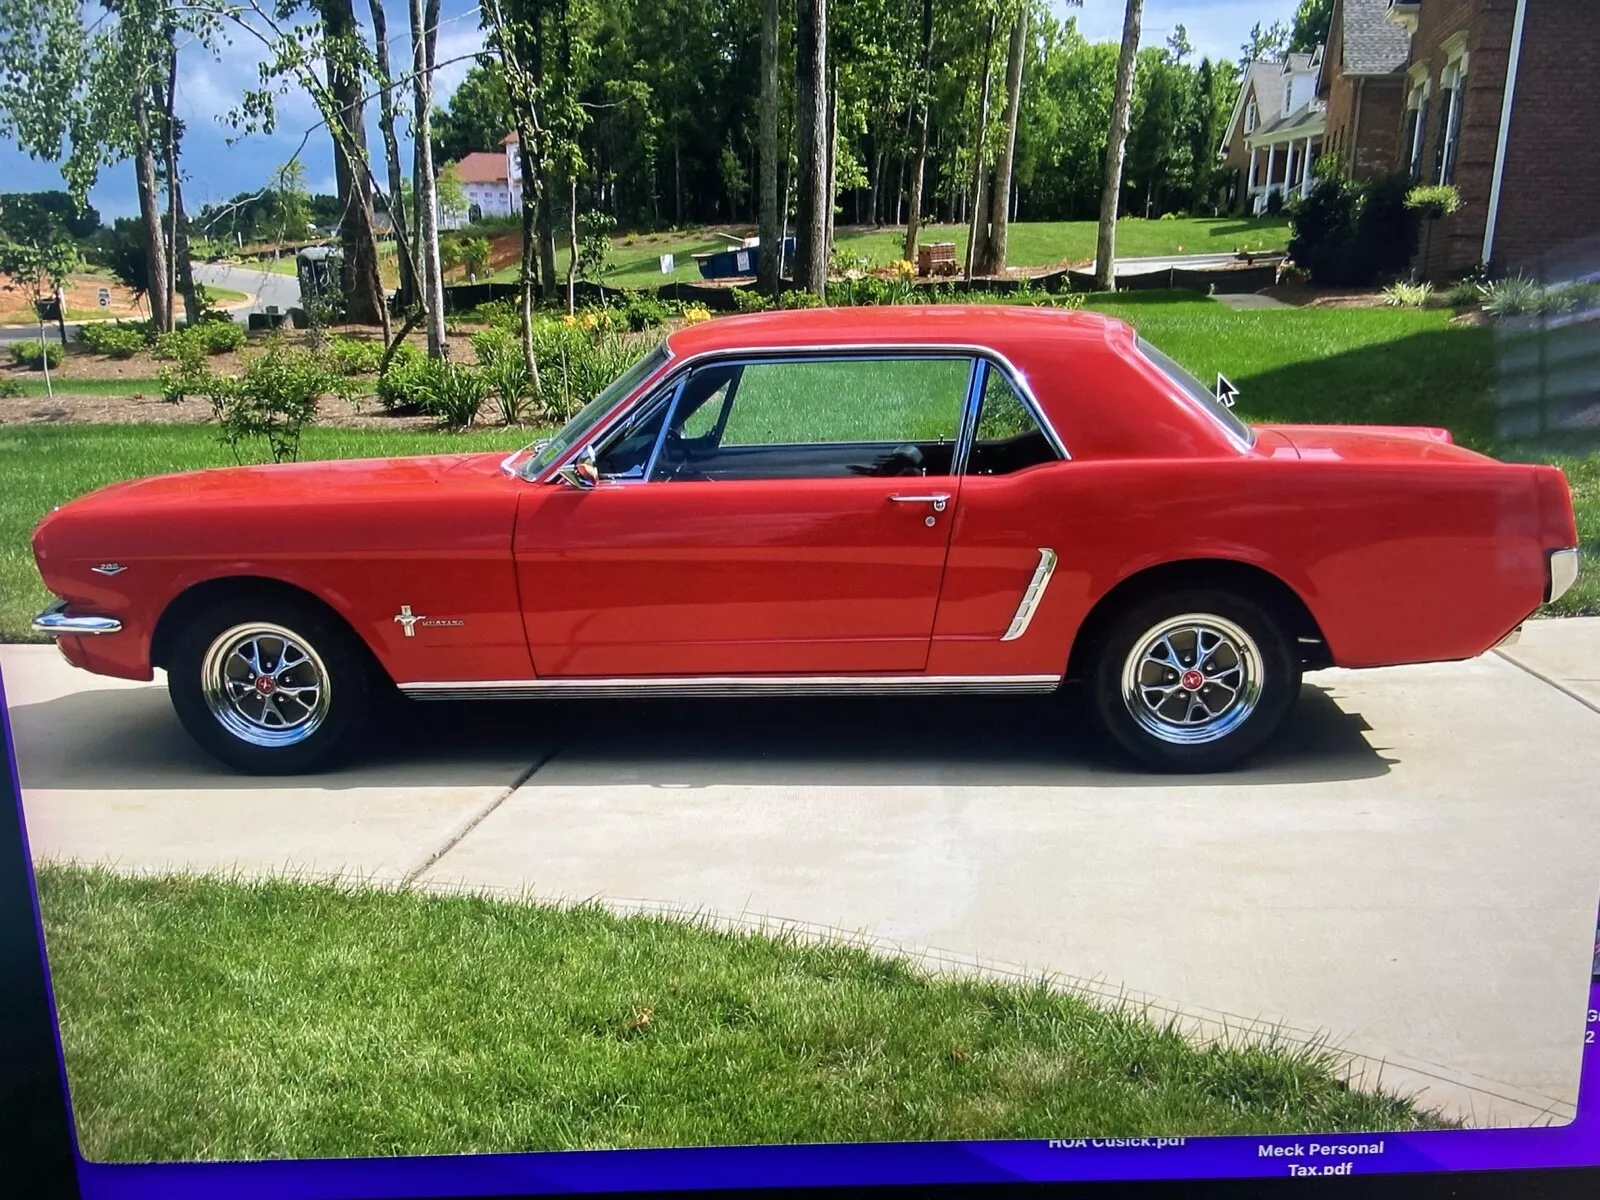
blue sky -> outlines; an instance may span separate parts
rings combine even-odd
[[[276,166],[292,156],[317,117],[305,95],[293,91],[280,98],[278,127],[272,136],[252,135],[229,145],[230,130],[221,118],[256,77],[256,44],[238,35],[215,59],[199,46],[186,49],[180,61],[179,110],[188,127],[184,148],[184,199],[189,212],[263,185]],[[1162,45],[1177,24],[1185,25],[1190,41],[1201,55],[1234,58],[1252,23],[1291,19],[1297,0],[1146,0],[1143,35],[1145,45]],[[443,0],[438,59],[442,62],[468,55],[481,46],[476,0]],[[56,165],[31,159],[8,140],[0,143],[0,190],[25,191],[62,187]],[[132,165],[124,163],[105,169],[90,199],[107,219],[136,213]],[[1075,9],[1051,0],[1060,15],[1075,15],[1084,34],[1096,40],[1119,38],[1125,0],[1087,0]],[[301,156],[312,192],[333,192],[332,151],[325,131],[313,132]],[[397,70],[410,61],[407,0],[385,0],[393,60]],[[462,61],[441,68],[436,88],[442,99],[457,86],[469,63]],[[369,106],[369,119],[375,122],[376,104]],[[371,144],[380,145],[374,123]]]

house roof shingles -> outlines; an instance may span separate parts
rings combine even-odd
[[[1366,75],[1390,74],[1403,71],[1409,58],[1410,35],[1403,27],[1386,19],[1390,0],[1343,0],[1343,72],[1347,74]]]
[[[505,154],[485,151],[468,153],[456,165],[457,173],[462,183],[504,183],[508,181]]]

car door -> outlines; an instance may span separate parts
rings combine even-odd
[[[599,483],[586,489],[559,482],[542,485],[523,498],[514,539],[525,624],[539,676],[629,678],[657,676],[892,673],[921,671],[926,663],[958,491],[951,468],[976,369],[964,354],[789,355],[720,360],[682,371],[644,401],[595,454]]]

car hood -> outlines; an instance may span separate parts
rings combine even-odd
[[[1448,429],[1414,426],[1339,425],[1279,425],[1258,425],[1258,430],[1280,436],[1292,446],[1300,459],[1308,461],[1415,461],[1422,460],[1485,461],[1483,456],[1454,444]]]
[[[122,516],[134,509],[160,509],[254,502],[331,504],[360,495],[370,495],[374,487],[442,485],[456,478],[464,482],[497,472],[503,455],[493,453],[321,461],[221,468],[143,478],[109,485],[77,498],[56,511],[77,516],[114,512]]]

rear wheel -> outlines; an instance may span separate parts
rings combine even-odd
[[[1171,772],[1207,772],[1233,766],[1262,746],[1293,707],[1300,688],[1300,669],[1278,619],[1253,599],[1218,589],[1186,589],[1145,600],[1116,621],[1099,646],[1090,675],[1090,708],[1098,725],[1145,768]]]
[[[217,604],[190,621],[174,641],[168,667],[168,689],[175,710],[187,730],[204,749],[232,767],[255,774],[292,774],[324,769],[350,753],[366,729],[375,695],[373,672],[363,648],[338,620],[314,604],[276,597],[235,597]]]

